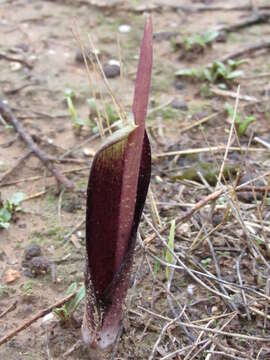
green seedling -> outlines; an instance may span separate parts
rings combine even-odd
[[[212,262],[212,259],[210,258],[204,258],[206,259],[202,259],[201,262],[202,266],[206,268],[210,266]]]
[[[235,79],[243,76],[244,72],[240,70],[237,70],[237,67],[241,65],[244,62],[236,62],[232,60],[227,61],[227,65],[220,61],[214,61],[210,66],[205,68],[203,71],[203,75],[208,82],[217,83],[226,82],[235,80]]]
[[[76,97],[76,94],[74,90],[67,88],[69,89],[65,89],[64,95],[65,95],[66,100],[69,111],[70,112],[73,123],[75,129],[81,129],[86,123],[84,120],[79,117],[76,109],[73,102]]]
[[[245,60],[237,61],[232,60],[228,60],[226,65],[220,61],[215,61],[210,65],[201,69],[192,68],[188,69],[183,69],[176,71],[175,75],[179,77],[185,77],[201,81],[206,81],[210,83],[224,84],[228,84],[234,81],[238,78],[243,76],[244,72],[241,70],[236,70],[239,66],[246,62]]]
[[[32,293],[33,289],[33,282],[32,280],[28,280],[23,286],[22,288],[24,292],[26,295],[30,295]]]
[[[0,296],[3,297],[9,297],[10,295],[10,289],[7,285],[3,284],[4,285],[0,285]]]
[[[99,131],[98,127],[93,119],[97,117],[98,117],[98,111],[97,106],[96,99],[92,98],[87,98],[87,102],[89,109],[89,119],[91,126],[93,132],[96,133]],[[104,110],[104,117],[102,113],[102,118],[106,118],[107,125],[111,125],[117,121],[119,120],[119,116],[117,112],[110,104],[106,104]]]
[[[175,233],[175,220],[172,220],[171,223],[170,231],[169,235],[168,248],[166,251],[165,258],[166,262],[170,264],[173,264],[174,260],[174,258],[171,252],[174,251]],[[166,267],[166,276],[167,280],[169,280],[170,272],[170,268],[168,267]]]
[[[194,47],[200,46],[203,50],[206,46],[208,46],[216,39],[219,34],[220,33],[216,30],[210,30],[202,34],[194,34],[185,38],[184,41],[185,46],[185,50],[190,51],[191,51],[195,48]]]
[[[2,228],[7,229],[9,226],[12,219],[12,216],[17,212],[21,210],[20,205],[23,200],[25,195],[21,192],[16,192],[10,199],[6,200],[5,204],[0,198],[0,229]]]
[[[256,120],[255,116],[251,115],[245,116],[243,117],[238,114],[236,114],[235,119],[235,124],[237,133],[239,137],[244,136],[250,124],[254,122]],[[234,108],[230,105],[227,103],[225,106],[227,112],[231,119],[233,119],[234,115]]]
[[[74,313],[84,298],[85,296],[85,288],[83,285],[77,292],[75,296],[61,307],[54,310],[54,312],[61,322],[66,322],[72,319]],[[66,292],[67,296],[72,294],[73,293],[77,290],[77,283],[73,282],[69,287]]]
[[[199,70],[195,68],[183,68],[185,69],[181,69],[175,72],[175,75],[178,77],[185,77],[197,80],[200,80],[201,76],[200,70]]]

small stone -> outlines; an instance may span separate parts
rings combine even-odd
[[[185,101],[183,100],[177,99],[177,98],[173,100],[171,104],[171,107],[178,110],[187,111],[188,109],[188,107]]]
[[[77,235],[79,239],[84,239],[84,232],[82,231],[77,231]]]
[[[95,154],[95,150],[91,148],[84,148],[83,150],[83,154],[87,157],[93,157]]]
[[[157,41],[157,42],[166,41],[171,40],[169,39],[178,35],[178,32],[172,31],[161,31],[159,32],[158,32],[153,35],[153,39]]]
[[[29,260],[33,258],[41,255],[41,249],[39,245],[37,244],[31,244],[27,246],[24,252],[24,258],[25,260]]]
[[[220,31],[218,35],[215,40],[216,42],[225,43],[227,40],[227,35],[228,35],[226,31]]]
[[[213,306],[211,310],[212,315],[213,314],[217,314],[218,312],[219,311],[217,306]]]
[[[11,62],[10,65],[11,71],[17,71],[21,69],[22,68],[22,64],[19,62]]]
[[[107,64],[104,65],[103,68],[104,73],[107,78],[114,78],[120,76],[120,67],[119,65],[107,63]]]
[[[97,54],[100,59],[101,55],[101,54],[99,50],[97,49],[92,50],[88,49],[86,49],[85,53],[86,59],[91,61],[96,62],[96,56]],[[84,58],[82,53],[81,50],[78,50],[75,55],[75,61],[78,63],[84,64]]]
[[[123,33],[127,33],[130,32],[131,28],[129,25],[125,24],[121,25],[118,27],[119,32]]]
[[[5,274],[4,279],[5,279],[5,283],[8,284],[15,282],[20,276],[20,274],[17,270],[13,269],[8,269]]]
[[[194,284],[189,284],[187,287],[187,293],[189,296],[193,296],[194,295],[194,291],[196,287]]]
[[[27,267],[30,271],[31,277],[36,277],[40,275],[44,275],[44,274],[48,273],[49,269],[50,269],[50,265],[49,260],[42,256],[36,256],[38,257],[34,257],[28,262]],[[25,274],[27,277],[26,273]]]
[[[212,221],[213,226],[215,227],[222,223],[224,216],[222,213],[217,212],[213,214]]]
[[[109,65],[116,65],[120,67],[120,62],[119,61],[114,59],[110,59],[108,62]]]
[[[174,83],[174,87],[178,90],[183,90],[185,87],[185,83],[183,81],[176,79]]]
[[[187,223],[184,223],[182,224],[178,227],[176,229],[176,234],[180,235],[184,235],[188,237],[190,237],[191,232],[190,227],[191,226]]]

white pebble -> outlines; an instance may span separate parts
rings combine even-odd
[[[129,25],[125,24],[121,25],[120,25],[118,29],[119,31],[119,32],[123,33],[127,33],[130,32],[131,28]]]
[[[194,293],[195,287],[197,287],[193,284],[189,284],[187,287],[187,291],[188,295],[192,296]]]
[[[53,313],[52,312],[46,315],[42,318],[42,324],[43,324],[53,321],[55,317]]]
[[[115,65],[120,67],[120,62],[118,60],[112,59],[108,61],[108,64],[111,65]]]

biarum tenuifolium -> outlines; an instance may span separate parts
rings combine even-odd
[[[150,88],[152,64],[152,23],[150,17],[146,20],[137,73],[132,111],[133,115],[133,120],[127,124],[122,129],[110,136],[97,152],[94,158],[90,174],[87,193],[86,232],[86,272],[85,276],[86,298],[86,303],[82,329],[83,339],[93,351],[102,351],[108,349],[114,344],[120,329],[126,295],[129,285],[137,232],[149,185],[151,170],[151,153],[149,141],[145,129],[145,124]]]

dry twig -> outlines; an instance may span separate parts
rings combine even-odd
[[[29,134],[28,134],[23,126],[14,115],[7,105],[3,101],[0,97],[0,114],[7,122],[12,124],[20,136],[26,143],[33,154],[35,154],[52,174],[53,174],[56,179],[58,183],[63,185],[67,188],[72,190],[74,186],[73,183],[69,180],[54,167],[46,153],[38,147],[38,146],[33,140]]]
[[[52,311],[53,309],[61,306],[70,300],[75,296],[76,292],[73,293],[60,300],[56,302],[52,305],[40,311],[35,315],[31,318],[27,320],[22,324],[13,330],[12,330],[7,334],[0,339],[0,346],[2,345],[17,335],[17,334],[25,329],[42,317],[43,317]]]

